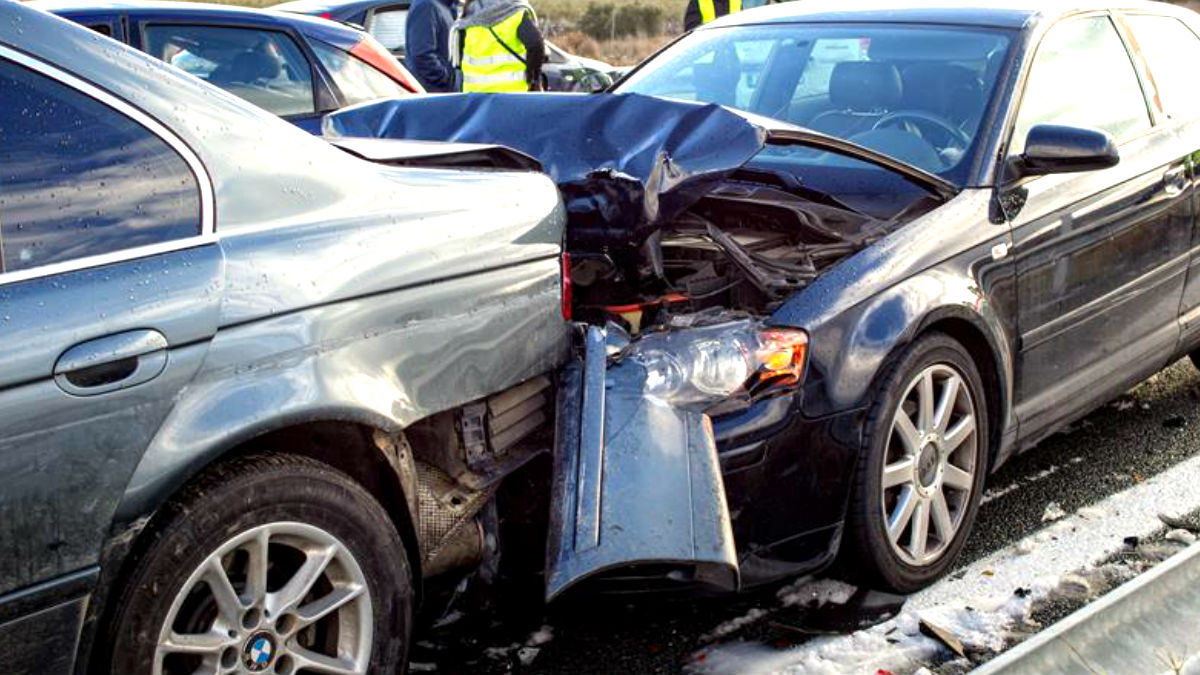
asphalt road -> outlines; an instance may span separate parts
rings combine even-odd
[[[804,643],[811,635],[834,631],[830,620],[844,618],[802,609],[779,608],[774,587],[731,598],[639,597],[631,600],[597,599],[528,610],[520,615],[466,617],[417,638],[423,640],[414,653],[414,672],[557,675],[678,673],[697,650],[713,642],[709,635],[716,627],[759,608],[770,608],[770,615],[724,637],[784,645]],[[1043,514],[1049,502],[1056,502],[1068,513],[1094,503],[1200,453],[1200,376],[1186,358],[1007,465],[991,477],[975,527],[959,564],[964,566],[1041,528]],[[552,640],[530,648],[541,636],[529,639],[543,625],[551,627]]]

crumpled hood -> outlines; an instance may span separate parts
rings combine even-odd
[[[532,94],[486,95],[472,94],[403,98],[356,106],[326,116],[324,132],[327,136],[387,138],[506,145],[538,159],[562,192],[569,214],[570,244],[596,250],[611,246],[639,246],[656,228],[681,214],[763,149],[769,134],[764,128],[723,107],[666,100],[634,94],[607,95]]]

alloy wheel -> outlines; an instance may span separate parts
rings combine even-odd
[[[304,523],[282,522],[258,526],[230,538],[203,560],[176,594],[159,635],[153,669],[155,675],[197,674],[212,675],[267,673],[278,675],[321,673],[336,675],[365,674],[369,665],[373,631],[371,598],[364,573],[346,546],[324,530]]]
[[[894,414],[882,469],[882,507],[887,536],[893,550],[905,564],[926,567],[942,557],[960,529],[969,507],[977,469],[978,443],[974,402],[967,381],[957,370],[947,364],[935,364],[924,369],[910,381]]]

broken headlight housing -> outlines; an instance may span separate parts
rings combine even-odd
[[[694,328],[668,329],[646,334],[630,345],[623,355],[641,365],[646,371],[645,389],[647,395],[677,405],[715,402],[739,394],[753,396],[766,390],[798,384],[802,376],[807,348],[807,335],[801,330],[763,327],[758,321],[742,320]]]

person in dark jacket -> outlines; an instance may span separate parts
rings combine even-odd
[[[685,30],[691,30],[725,15],[742,11],[742,0],[689,0],[685,13],[684,24]]]
[[[451,28],[454,21],[454,0],[414,0],[409,9],[406,26],[405,57],[408,68],[428,92],[450,92],[456,90],[456,70],[451,62],[449,45]]]

